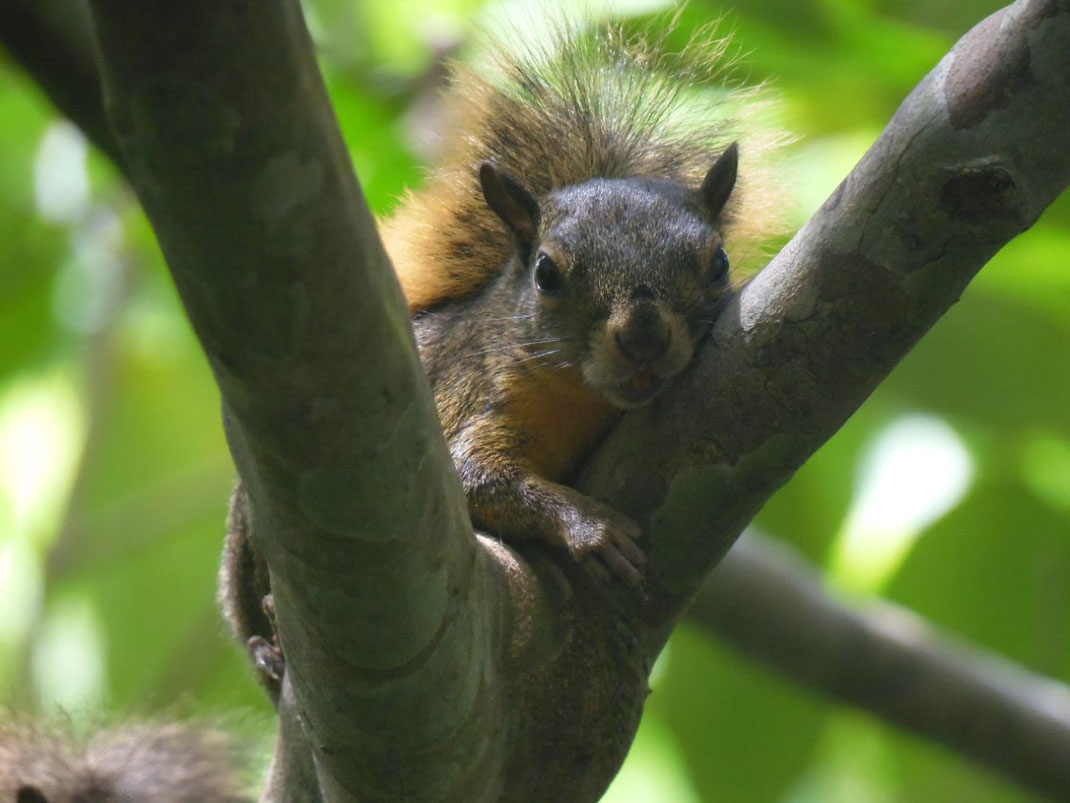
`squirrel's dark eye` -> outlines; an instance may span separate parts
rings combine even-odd
[[[534,271],[534,282],[537,289],[542,293],[550,295],[559,293],[562,288],[562,278],[559,268],[547,254],[541,253],[536,257]]]
[[[719,248],[711,259],[709,276],[713,282],[723,282],[726,278],[730,267],[729,259],[723,248]]]

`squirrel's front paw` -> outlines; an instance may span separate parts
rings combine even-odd
[[[638,585],[642,579],[642,571],[646,564],[645,554],[636,542],[641,534],[641,529],[632,519],[605,506],[587,500],[587,504],[576,510],[576,517],[568,525],[568,544],[570,552],[578,559],[589,559],[595,561],[594,569],[605,576],[607,570],[612,576],[632,586]]]

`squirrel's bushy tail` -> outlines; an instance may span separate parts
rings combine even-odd
[[[775,208],[764,166],[765,154],[778,138],[745,129],[759,102],[753,89],[731,88],[725,80],[731,65],[728,40],[703,31],[677,52],[667,49],[667,31],[658,36],[627,36],[620,27],[604,24],[592,30],[562,25],[546,47],[513,53],[500,46],[493,51],[493,75],[479,76],[470,68],[458,65],[445,95],[448,108],[442,146],[443,159],[420,191],[409,194],[384,228],[384,238],[411,310],[425,309],[445,299],[466,295],[499,269],[509,254],[509,236],[483,199],[477,175],[479,161],[490,159],[537,195],[596,177],[648,176],[677,180],[697,187],[719,153],[733,141],[740,141],[740,181],[726,211],[726,240],[738,264],[741,247],[752,246],[772,229]]]
[[[213,729],[173,723],[130,723],[117,730],[97,732],[85,742],[73,737],[66,728],[38,723],[4,721],[0,723],[0,801],[46,801],[50,803],[88,803],[92,801],[178,803],[245,803],[253,799],[244,793],[238,754],[228,737]]]

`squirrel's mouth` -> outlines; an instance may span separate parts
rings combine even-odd
[[[646,404],[659,394],[665,383],[664,378],[650,370],[637,370],[624,380],[613,384],[606,388],[606,392],[611,401],[622,407],[637,407]]]

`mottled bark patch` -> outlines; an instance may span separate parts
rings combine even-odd
[[[822,301],[829,302],[828,313],[829,332],[825,347],[811,351],[810,366],[813,373],[833,389],[853,381],[850,377],[886,370],[902,355],[902,329],[909,310],[909,299],[901,277],[892,270],[857,254],[838,254],[829,252],[823,255],[819,278]]]
[[[1029,21],[1029,27],[1034,27],[1043,20],[1052,18],[1061,13],[1070,13],[1070,1],[1066,0],[1034,0],[1029,5],[1022,16]]]
[[[972,224],[982,224],[998,221],[1003,221],[1024,227],[1024,221],[1014,202],[1017,186],[1013,178],[1003,166],[995,163],[986,165],[966,168],[946,182],[941,192],[941,203],[951,217]]]
[[[956,129],[970,128],[982,122],[990,112],[1007,107],[1017,92],[1034,81],[1030,66],[1031,57],[1026,39],[1017,34],[1017,26],[1007,26],[1008,14],[1004,11],[992,15],[973,28],[953,50],[944,88],[950,122]]]

